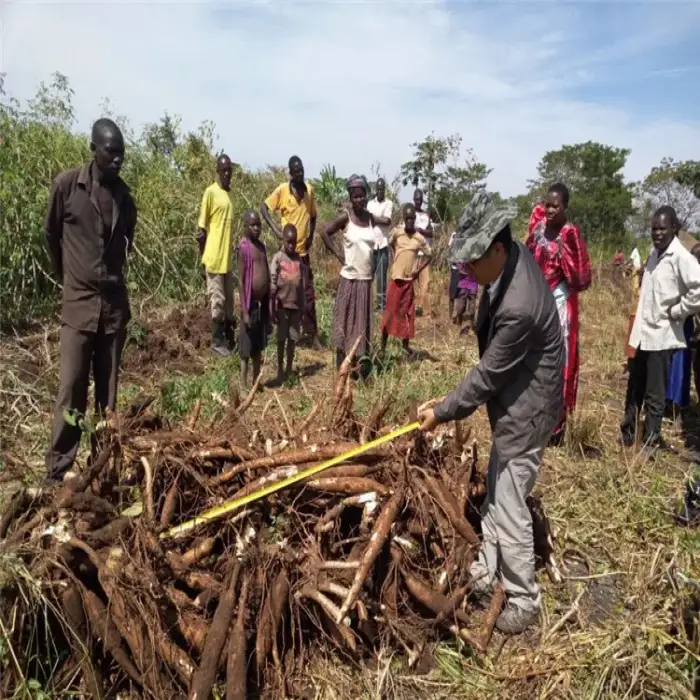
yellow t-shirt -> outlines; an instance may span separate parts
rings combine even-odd
[[[202,262],[208,272],[216,274],[223,274],[229,272],[232,268],[232,258],[231,254],[232,242],[232,227],[233,209],[229,193],[220,186],[217,181],[205,189],[202,201],[198,223],[198,228],[203,229],[207,232],[206,241]]]
[[[313,188],[310,183],[306,183],[306,193],[302,199],[298,200],[292,191],[289,182],[279,185],[265,201],[268,208],[271,212],[280,215],[282,228],[291,222],[297,229],[297,254],[306,255],[306,242],[309,235],[310,219],[317,217],[317,212]]]
[[[411,280],[416,261],[419,253],[430,256],[430,252],[425,239],[422,234],[417,231],[410,235],[405,231],[403,225],[393,229],[389,237],[389,244],[393,251],[393,262],[391,270],[391,280]]]

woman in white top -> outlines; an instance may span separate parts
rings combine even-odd
[[[348,179],[347,186],[351,205],[336,218],[325,226],[322,235],[326,248],[338,258],[342,265],[334,307],[331,339],[336,351],[336,360],[338,367],[358,337],[362,337],[357,354],[363,375],[366,376],[371,366],[369,358],[371,350],[372,327],[372,286],[373,276],[372,257],[375,244],[374,221],[367,209],[368,184],[363,176],[353,175]],[[343,250],[339,252],[333,244],[332,236],[343,231]]]

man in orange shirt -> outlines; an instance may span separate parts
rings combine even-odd
[[[300,256],[302,277],[305,299],[302,326],[307,337],[311,339],[314,349],[319,350],[324,349],[318,337],[313,278],[309,253],[313,242],[317,217],[317,211],[313,187],[304,181],[304,169],[301,159],[297,156],[292,156],[289,160],[289,182],[279,185],[260,207],[261,216],[278,238],[283,241],[283,228],[289,224],[293,224],[297,231],[297,252]],[[280,215],[281,226],[271,214]]]

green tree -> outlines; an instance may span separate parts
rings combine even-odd
[[[564,146],[560,149],[547,152],[538,165],[538,178],[530,183],[532,199],[541,198],[552,183],[561,181],[569,188],[571,199],[569,209],[571,219],[579,225],[585,238],[590,241],[618,245],[625,240],[625,223],[634,210],[632,203],[632,189],[625,184],[622,171],[630,154],[629,150],[589,141],[585,143]]]
[[[675,179],[681,185],[692,188],[696,198],[700,199],[700,161],[684,161],[676,165]]]
[[[472,149],[462,147],[462,137],[457,133],[443,137],[437,137],[431,133],[425,140],[412,144],[413,158],[401,165],[400,174],[403,186],[410,185],[423,188],[427,195],[429,205],[441,220],[456,218],[464,205],[468,202],[476,190],[484,187],[487,178],[491,171],[486,165],[478,161]]]
[[[321,170],[319,178],[310,179],[314,188],[315,194],[319,202],[329,204],[335,207],[340,207],[343,202],[347,197],[346,179],[337,175],[335,166],[326,163]]]

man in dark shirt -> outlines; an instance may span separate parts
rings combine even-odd
[[[94,376],[96,413],[101,416],[107,408],[114,409],[116,404],[118,371],[130,309],[123,273],[124,264],[132,246],[137,214],[129,189],[119,176],[124,156],[124,139],[117,125],[109,119],[99,119],[93,126],[91,139],[92,161],[83,166],[58,174],[52,185],[45,227],[48,248],[57,277],[62,286],[62,298],[60,356],[60,386],[56,404],[51,445],[46,456],[48,481],[60,481],[74,462],[80,441],[81,431],[77,422],[86,412],[91,368]]]

